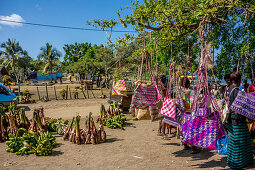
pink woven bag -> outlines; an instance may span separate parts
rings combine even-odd
[[[163,104],[161,111],[161,114],[170,118],[171,118],[175,119],[176,111],[176,107],[175,100],[170,98],[165,98]]]
[[[174,73],[173,72],[173,77],[171,78],[170,79],[171,74],[171,70],[173,70],[174,72],[173,63],[170,67],[169,75],[169,79],[167,87],[167,91],[166,96],[163,103],[163,106],[162,106],[160,114],[168,117],[171,118],[175,119],[176,117],[176,105],[175,100],[170,98],[168,93],[169,93],[170,90],[171,92],[171,84],[174,80]],[[172,78],[172,82],[171,80]],[[174,96],[173,97],[174,99]]]

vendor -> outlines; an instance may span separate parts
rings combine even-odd
[[[236,113],[232,110],[231,109],[227,120],[228,129],[229,133],[228,143],[227,154],[227,160],[228,166],[232,169],[241,169],[247,166],[248,164],[253,162],[252,143],[251,137],[246,123],[246,117]],[[241,81],[241,74],[235,71],[230,76],[231,84],[228,90],[229,106],[231,106],[238,94]]]

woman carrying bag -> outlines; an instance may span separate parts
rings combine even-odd
[[[253,162],[252,143],[250,134],[247,125],[245,116],[235,113],[234,111],[230,109],[230,111],[229,115],[227,119],[227,123],[229,132],[228,144],[227,153],[227,158],[228,166],[233,169],[240,169],[246,167],[248,164]],[[231,106],[237,96],[241,82],[241,75],[237,72],[233,72],[230,76],[231,84],[228,90],[229,94],[228,99],[229,97],[229,106]]]

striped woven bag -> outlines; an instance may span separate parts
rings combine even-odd
[[[219,139],[226,135],[226,132],[223,125],[220,120],[219,115],[220,114],[217,114],[211,118],[198,116],[194,114],[186,114],[185,112],[183,120],[182,129],[183,136],[184,138],[182,142],[188,144],[196,146],[203,148],[216,150],[217,139]]]

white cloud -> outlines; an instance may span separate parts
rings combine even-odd
[[[25,22],[25,21],[21,16],[16,14],[13,14],[9,16],[0,16],[0,24],[5,25],[11,26],[12,27],[16,27],[24,25],[21,23],[16,23],[19,22]],[[16,21],[16,22],[1,21],[3,20]]]

